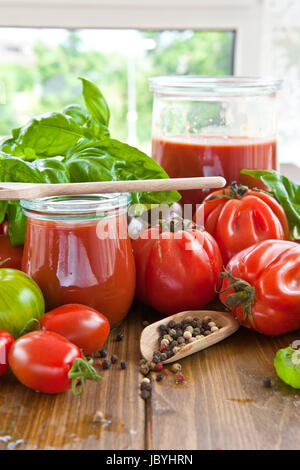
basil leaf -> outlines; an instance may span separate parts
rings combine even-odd
[[[113,139],[109,139],[99,142],[84,140],[68,152],[64,161],[69,171],[72,182],[97,181],[149,179],[157,179],[168,178],[167,173],[150,157],[136,148]],[[177,191],[163,191],[159,192],[154,192],[132,193],[132,200],[133,204],[144,204],[148,206],[152,204],[159,204],[163,203],[170,204],[179,200],[181,196]]]
[[[70,117],[80,126],[81,126],[85,125],[89,117],[89,115],[85,108],[77,104],[71,104],[66,106],[63,110],[63,114]]]
[[[0,201],[0,223],[1,223],[5,220],[6,214],[8,203],[8,201],[2,201],[4,200]]]
[[[26,227],[27,218],[23,213],[21,207],[19,203],[8,204],[7,214],[9,231],[10,240],[12,245],[20,245],[24,244],[25,239]]]
[[[34,149],[36,155],[39,155],[43,157],[51,157],[65,154],[68,148],[76,144],[77,142],[84,134],[82,129],[72,117],[59,113],[48,113],[34,118],[26,125],[18,130],[18,133],[15,138],[15,143],[23,149],[29,148]]]
[[[99,89],[95,84],[88,80],[82,77],[78,77],[82,83],[82,92],[86,107],[94,120],[99,124],[107,126],[109,125],[110,111],[107,103],[103,95]]]
[[[0,159],[0,179],[4,182],[48,183],[66,183],[70,182],[70,176],[68,170],[63,162],[52,158],[35,160],[34,162],[28,162],[16,157],[8,157]],[[8,218],[10,240],[13,245],[19,245],[24,243],[26,227],[26,218],[22,212],[21,208],[18,202],[14,201],[10,201],[4,208],[2,204],[0,206],[0,220],[3,222],[6,209]]]
[[[290,180],[275,170],[249,170],[243,169],[240,173],[249,175],[260,180],[271,189],[274,195],[285,211],[288,221],[291,233],[291,238],[294,239],[300,237],[300,186]]]

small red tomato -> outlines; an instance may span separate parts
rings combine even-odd
[[[105,342],[110,332],[110,325],[108,319],[103,315],[92,308],[78,304],[69,304],[57,308],[45,314],[39,319],[40,325],[42,330],[52,331],[59,334],[78,346],[82,350],[85,355],[91,354],[101,348]]]
[[[65,391],[72,385],[73,393],[77,395],[81,394],[84,390],[84,380],[99,380],[101,379],[91,365],[91,362],[84,359],[78,347],[60,335],[49,331],[35,331],[25,335],[14,342],[9,352],[9,364],[14,374],[22,384],[36,391],[48,393],[57,393]],[[81,387],[79,391],[76,390],[76,384],[80,381]]]
[[[9,368],[8,359],[8,354],[11,347],[14,341],[14,339],[11,334],[5,331],[0,329],[0,376],[4,374]]]
[[[9,235],[5,234],[0,234],[0,263],[3,262],[1,266],[3,268],[11,268],[21,270],[23,251],[23,246],[13,246],[10,241]],[[5,262],[3,261],[8,260]]]

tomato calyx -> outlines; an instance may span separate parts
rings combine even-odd
[[[20,333],[20,337],[32,331],[37,331],[41,330],[40,324],[38,319],[32,318],[25,324],[25,325],[23,329],[22,329]]]
[[[215,195],[208,198],[207,197],[207,201],[211,201],[217,199],[242,199],[245,195],[246,197],[249,187],[241,184],[238,184],[236,181],[232,181],[228,187],[228,193],[225,192],[225,189],[222,189],[222,194]]]
[[[243,312],[242,325],[248,328],[247,320],[249,320],[253,328],[258,331],[253,319],[252,310],[252,306],[254,302],[256,293],[255,288],[246,281],[242,279],[234,277],[232,274],[229,265],[228,269],[223,271],[220,275],[220,280],[227,278],[229,283],[229,286],[222,290],[218,292],[219,294],[224,292],[230,289],[234,289],[234,293],[230,294],[227,298],[225,304],[226,308],[231,311],[233,307],[241,305]]]
[[[159,225],[162,232],[169,232],[174,233],[178,231],[190,230],[194,230],[196,229],[204,231],[204,227],[198,225],[194,222],[192,220],[184,219],[179,216],[175,217],[171,218],[173,219],[160,219],[159,221]]]
[[[93,361],[92,359],[80,358],[76,358],[73,363],[72,367],[68,374],[69,379],[72,380],[72,391],[75,396],[79,396],[84,393],[85,385],[85,380],[101,380],[104,378],[97,374],[96,370],[92,367]],[[79,384],[80,388],[77,388]]]

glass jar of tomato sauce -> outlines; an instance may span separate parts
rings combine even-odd
[[[135,268],[131,245],[127,229],[127,209],[129,201],[129,194],[112,194],[108,195],[95,195],[47,198],[21,201],[22,208],[28,219],[22,269],[38,283],[44,295],[47,310],[69,303],[78,303],[90,306],[107,316],[112,326],[117,324],[128,314],[135,292]]]
[[[266,78],[214,77],[194,76],[166,76],[150,78],[150,87],[154,92],[152,141],[152,156],[165,170],[170,177],[224,176],[228,183],[235,181],[253,186],[254,180],[257,187],[258,181],[239,173],[241,169],[277,169],[276,134],[277,127],[276,110],[276,98],[281,80]],[[199,204],[210,190],[182,191],[182,203]]]

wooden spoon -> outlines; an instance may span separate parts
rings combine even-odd
[[[37,198],[66,195],[108,193],[133,192],[165,191],[172,190],[200,189],[203,188],[221,188],[225,186],[226,180],[222,177],[201,177],[181,178],[163,179],[141,180],[117,181],[93,182],[82,183],[52,184],[20,183],[0,183],[0,200],[15,200]]]
[[[158,349],[158,342],[159,334],[158,329],[159,325],[168,323],[170,320],[174,320],[176,323],[180,323],[184,319],[188,317],[203,319],[205,316],[209,316],[214,323],[220,328],[218,331],[214,332],[207,336],[187,344],[175,355],[163,362],[165,364],[180,360],[185,357],[207,348],[221,341],[231,335],[239,329],[239,324],[232,314],[218,311],[209,311],[203,310],[201,311],[188,311],[182,312],[169,316],[146,327],[141,334],[140,345],[142,356],[148,361],[152,361],[154,351]]]

